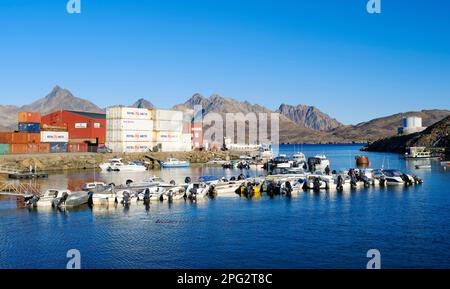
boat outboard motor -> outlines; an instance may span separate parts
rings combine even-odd
[[[320,178],[316,177],[315,176],[313,183],[313,187],[314,191],[320,191],[321,182]]]
[[[245,175],[241,174],[238,176],[238,180],[245,180]]]
[[[291,183],[288,181],[286,181],[285,185],[286,195],[290,197],[292,194],[293,189]]]
[[[124,191],[123,194],[122,204],[125,205],[129,205],[131,196],[130,197],[130,193],[128,191]]]
[[[126,186],[130,186],[133,182],[133,180],[128,179],[126,182]]]
[[[215,186],[213,185],[211,185],[208,190],[208,191],[207,195],[212,199],[216,197],[217,193],[216,189],[215,191]]]
[[[336,187],[337,191],[341,191],[343,190],[343,186],[344,182],[343,178],[340,174],[337,178],[337,185]]]
[[[172,185],[175,185],[176,184],[175,180],[171,180],[169,183]]]
[[[58,198],[56,198],[53,200],[53,204],[52,204],[54,208],[58,208],[63,204],[64,204],[68,197],[68,193],[66,192],[64,192],[62,197]]]
[[[173,191],[170,190],[168,193],[168,201],[169,203],[173,203]],[[161,198],[163,198],[163,194],[161,194]]]
[[[186,184],[192,183],[190,182],[192,181],[190,177],[186,177],[184,181]]]
[[[423,180],[417,176],[415,174],[413,177],[415,184],[422,184],[423,182]]]
[[[143,199],[144,203],[149,203],[150,201],[150,190],[147,188],[144,193]]]
[[[351,188],[353,189],[357,187],[357,183],[356,178],[354,174],[352,174],[350,181]]]
[[[403,181],[404,181],[406,186],[411,186],[413,183],[409,177],[409,176],[403,173],[401,177]]]
[[[386,180],[385,176],[381,176],[379,181],[379,185],[383,187],[386,185]]]
[[[232,176],[230,179],[230,181],[236,181],[236,177]]]
[[[306,179],[302,186],[302,189],[305,191],[309,190],[308,189],[308,180]]]

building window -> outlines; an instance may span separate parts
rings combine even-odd
[[[94,128],[102,128],[102,124],[100,123],[94,123]]]

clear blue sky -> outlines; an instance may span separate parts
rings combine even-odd
[[[162,1],[126,0],[82,0],[82,15],[69,15],[65,9],[67,0],[0,0],[0,90],[1,104],[25,104],[44,96],[57,84],[70,90],[77,96],[89,99],[102,107],[115,104],[128,104],[143,96],[159,107],[170,107],[185,100],[197,92],[207,96],[213,93],[261,104],[274,109],[281,103],[314,105],[344,123],[355,123],[377,117],[403,111],[437,108],[450,109],[450,0],[382,0],[382,15],[369,15],[365,9],[367,0],[254,1],[250,0],[166,0]]]

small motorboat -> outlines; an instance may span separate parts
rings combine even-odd
[[[383,176],[385,180],[387,185],[410,185],[422,183],[423,181],[417,177],[409,175],[398,170],[391,169],[389,170],[383,170]]]
[[[433,167],[429,164],[427,165],[415,165],[415,169],[430,169]]]
[[[189,167],[190,165],[189,161],[179,160],[175,158],[169,158],[165,161],[161,162],[161,167],[164,168],[180,168]]]
[[[146,171],[147,169],[143,163],[139,162],[129,162],[128,164],[118,163],[112,163],[107,170],[107,171],[122,172],[139,172]]]
[[[450,167],[450,161],[442,161],[440,164],[441,166],[446,167]]]
[[[326,157],[324,154],[320,154],[313,157],[308,158],[308,167],[310,171],[317,171],[315,170],[321,171],[325,171],[326,167],[330,168],[330,162]]]
[[[105,162],[100,164],[99,166],[102,170],[103,171],[108,171],[109,167],[114,164],[119,163],[119,164],[123,164],[121,158],[114,158],[110,159]]]
[[[56,198],[60,198],[64,195],[69,193],[70,191],[68,190],[50,189],[44,192],[44,193],[35,204],[38,208],[41,207],[52,207],[53,203]]]
[[[211,160],[206,163],[208,165],[223,165],[227,163],[228,162],[220,158],[215,158]]]
[[[305,190],[312,190],[317,191],[325,189],[329,189],[329,181],[323,179],[321,175],[308,175],[302,187]]]
[[[124,206],[129,206],[134,200],[134,202],[137,200],[136,195],[133,191],[129,190],[121,190],[117,192],[116,193],[115,202]]]
[[[209,193],[213,194],[213,189],[212,185],[202,182],[194,182],[190,184],[189,184],[186,190],[186,197],[193,201],[197,201],[206,197]]]
[[[303,167],[304,163],[306,162],[306,158],[304,154],[302,152],[298,152],[292,155],[293,165],[295,167]]]
[[[71,207],[71,208],[80,206],[88,203],[91,197],[92,197],[92,193],[84,191],[78,192],[72,192],[68,190],[67,190],[60,194],[55,198],[53,200],[53,207],[58,208],[66,208]]]

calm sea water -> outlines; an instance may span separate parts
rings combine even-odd
[[[408,188],[362,189],[346,193],[302,193],[290,199],[283,198],[251,200],[230,197],[204,201],[194,204],[181,202],[170,205],[166,203],[152,203],[148,212],[142,205],[129,208],[97,209],[83,208],[72,211],[65,211],[17,209],[13,199],[0,199],[0,268],[65,268],[67,261],[66,254],[69,249],[79,249],[82,268],[365,268],[367,261],[366,252],[373,247],[381,252],[381,264],[383,268],[450,268],[450,171],[446,171],[431,160],[432,170],[414,170],[415,162],[406,161],[396,154],[366,153],[369,157],[372,167],[398,168],[420,176],[425,181],[423,185]],[[151,174],[160,175],[167,180],[182,181],[185,176],[214,175],[237,175],[239,171],[225,171],[220,168],[195,167],[190,169],[165,170],[128,175],[113,173],[76,172],[55,174],[40,182],[43,188],[53,187],[79,189],[84,182],[96,180],[119,183],[127,179],[140,180]],[[308,156],[323,152],[330,158],[333,169],[354,167],[354,157],[360,153],[358,145],[288,145],[280,147],[280,152],[290,154],[301,150]],[[262,172],[250,171],[249,174],[257,175]]]

